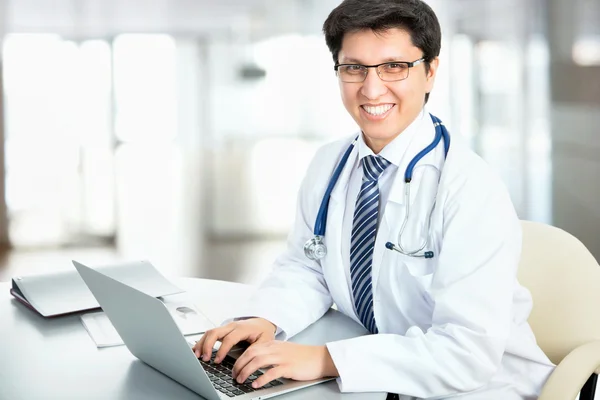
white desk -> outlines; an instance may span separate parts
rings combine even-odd
[[[135,358],[125,346],[97,349],[76,315],[51,319],[44,319],[16,301],[9,293],[10,282],[1,282],[0,287],[0,400],[67,400],[96,399],[101,400],[134,399],[147,400],[162,399],[197,400],[201,397]],[[226,318],[236,314],[238,307],[251,292],[251,286],[235,283],[187,278],[173,281],[189,293],[190,299],[203,310],[211,320],[219,323]],[[275,398],[285,400],[319,399],[324,400],[370,400],[385,399],[385,393],[341,394],[336,383],[332,381]],[[324,321],[313,325],[308,329],[321,329],[328,324],[334,324],[337,318],[346,318],[339,313],[330,312]]]

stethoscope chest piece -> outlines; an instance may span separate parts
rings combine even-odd
[[[321,259],[325,257],[327,253],[327,249],[323,241],[323,236],[316,235],[306,242],[304,246],[304,252],[307,258],[313,260],[317,260]]]

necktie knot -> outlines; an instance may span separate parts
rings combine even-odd
[[[363,169],[363,180],[371,181],[375,181],[379,179],[384,170],[390,165],[389,161],[382,157],[377,155],[370,155],[365,157],[361,160]]]

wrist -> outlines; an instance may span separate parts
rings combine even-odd
[[[323,377],[339,377],[339,373],[332,358],[326,345],[321,346],[321,350],[323,359]]]
[[[268,320],[263,318],[259,318],[259,319],[263,325],[264,324],[266,328],[264,329],[266,330],[273,333],[274,336],[277,330],[277,326]]]

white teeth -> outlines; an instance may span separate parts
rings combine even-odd
[[[365,111],[370,114],[376,116],[382,115],[383,114],[390,110],[393,106],[392,104],[385,104],[387,105],[375,106],[376,107],[369,106],[365,106],[367,105],[362,106]]]

